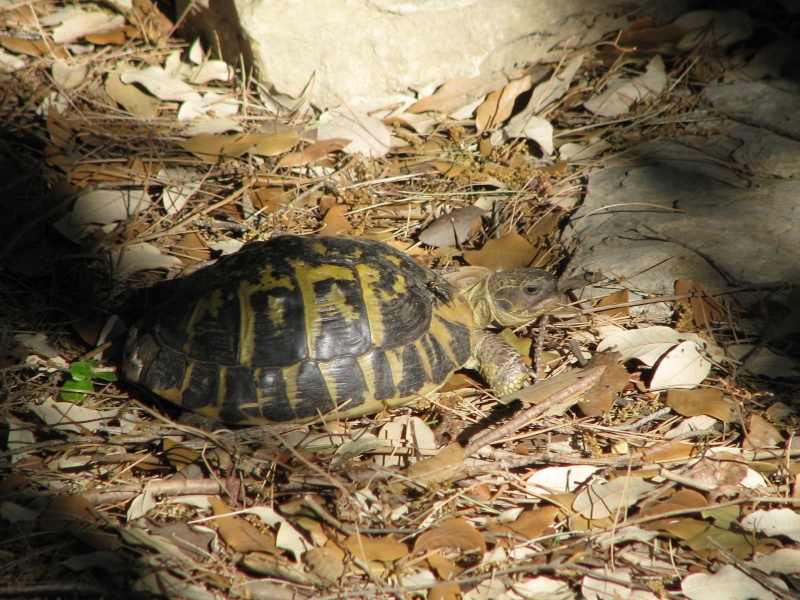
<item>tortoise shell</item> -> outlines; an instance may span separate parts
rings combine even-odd
[[[378,242],[355,238],[281,236],[265,242],[252,243],[208,267],[172,283],[171,297],[129,332],[122,369],[126,377],[185,409],[228,423],[301,422],[332,413],[343,418],[360,416],[415,400],[438,387],[471,357],[474,340],[473,313],[467,300],[452,284],[402,253]]]

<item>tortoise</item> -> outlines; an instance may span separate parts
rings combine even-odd
[[[496,392],[501,395],[518,390],[529,382],[530,371],[519,354],[485,328],[491,326],[522,326],[558,304],[557,280],[543,269],[518,269],[495,272],[461,291],[437,272],[420,265],[400,251],[370,239],[285,235],[263,242],[253,242],[182,279],[171,282],[170,297],[130,330],[125,346],[122,370],[127,379],[190,411],[230,424],[308,422],[321,416],[347,418],[362,416],[413,401],[440,387],[459,367],[476,368]]]

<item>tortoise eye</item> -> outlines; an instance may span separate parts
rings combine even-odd
[[[540,290],[539,289],[536,285],[528,284],[523,287],[523,289],[526,294],[533,295],[537,294]]]

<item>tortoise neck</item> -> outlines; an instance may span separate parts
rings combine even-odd
[[[476,328],[482,329],[490,326],[494,320],[488,287],[488,276],[462,290],[462,292],[467,299],[472,309],[474,322]]]

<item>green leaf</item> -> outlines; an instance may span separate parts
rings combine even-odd
[[[97,379],[108,382],[114,382],[118,380],[117,376],[115,372],[111,371],[100,370],[94,372],[94,377]]]
[[[70,373],[73,380],[78,381],[86,381],[91,379],[94,375],[94,366],[88,362],[75,362],[70,367]]]
[[[82,402],[85,398],[85,392],[94,392],[94,386],[91,381],[82,381],[68,380],[63,385],[64,390],[60,394],[61,399],[68,402]],[[73,391],[65,391],[67,390],[75,390]]]

